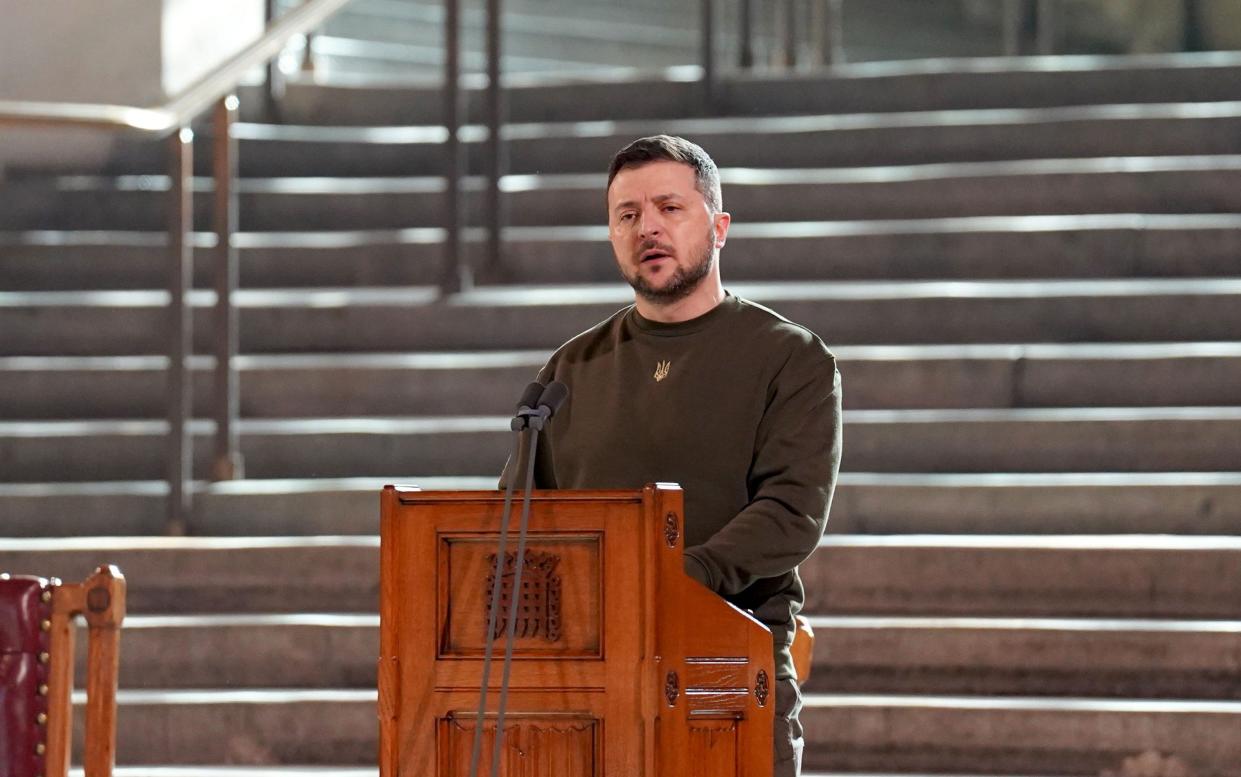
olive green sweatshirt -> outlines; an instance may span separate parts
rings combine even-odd
[[[569,341],[555,353],[537,377],[542,383],[557,379],[569,386],[569,398],[540,438],[535,477],[536,487],[575,489],[639,488],[649,482],[676,482],[685,490],[686,572],[734,604],[751,612],[774,631],[778,677],[795,677],[789,652],[794,616],[800,609],[805,595],[796,567],[816,548],[826,524],[841,455],[841,386],[833,355],[814,333],[759,305],[730,295],[712,311],[687,322],[665,324],[644,319],[632,305]]]

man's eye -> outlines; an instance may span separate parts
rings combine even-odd
[[[623,213],[617,218],[621,222],[626,222],[633,219],[633,213]]]

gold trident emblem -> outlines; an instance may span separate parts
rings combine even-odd
[[[653,376],[656,382],[660,382],[668,376],[670,369],[670,361],[667,360],[658,362],[655,370]]]

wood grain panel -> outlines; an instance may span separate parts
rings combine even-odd
[[[749,703],[749,693],[747,689],[741,689],[715,690],[694,689],[686,691],[686,701],[688,708],[688,713],[691,718],[741,718]]]
[[[745,657],[723,657],[719,658],[699,657],[686,657],[685,662],[685,682],[687,689],[706,688],[722,689],[745,688],[748,682],[749,663]]]
[[[738,770],[737,745],[737,721],[705,721],[691,722],[688,729],[687,752],[685,763],[693,764],[694,774],[707,775],[725,775],[744,774]]]
[[[598,720],[589,717],[568,715],[516,715],[506,716],[499,772],[500,777],[596,777],[597,770],[600,728]],[[463,713],[438,720],[437,726],[441,757],[440,777],[468,777],[476,719],[470,713]],[[480,774],[489,774],[496,727],[494,718],[489,718],[484,722]]]
[[[553,642],[546,633],[516,637],[514,658],[547,657],[601,658],[603,640],[600,614],[603,610],[601,534],[584,533],[578,535],[530,534],[526,554],[549,554],[557,559],[555,569],[559,592],[559,633]],[[457,535],[440,535],[441,599],[439,609],[441,621],[441,658],[482,658],[485,648],[484,635],[489,604],[488,581],[493,572],[491,556],[496,552],[495,536]],[[531,570],[523,572],[523,587],[533,582]],[[515,541],[509,543],[509,552],[515,552]],[[498,649],[504,645],[502,637],[495,642]]]

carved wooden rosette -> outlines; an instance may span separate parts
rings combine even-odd
[[[756,681],[754,693],[760,707],[765,706],[770,690],[768,676],[765,671],[760,671]]]
[[[669,548],[674,548],[677,544],[680,536],[679,523],[676,513],[670,512],[665,517],[665,526],[664,531],[665,541]]]
[[[665,679],[664,692],[669,707],[675,706],[677,700],[680,694],[679,680],[676,672],[668,672]]]

